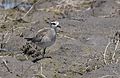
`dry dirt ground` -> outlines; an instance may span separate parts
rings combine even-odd
[[[28,15],[27,15],[22,19],[24,20],[16,20],[23,16],[27,12],[23,12],[14,10],[0,10],[0,32],[1,48],[7,50],[5,51],[1,51],[0,54],[0,78],[119,78],[120,76],[120,58],[119,60],[120,52],[120,48],[119,43],[116,50],[114,49],[115,45],[116,44],[112,44],[108,47],[107,52],[105,58],[104,57],[105,48],[110,41],[110,38],[112,38],[116,32],[116,31],[120,30],[120,11],[119,6],[120,8],[119,0],[96,0],[95,2],[91,3],[87,0],[81,0],[81,3],[78,8],[77,6],[76,8],[77,3],[80,3],[80,1],[78,0],[72,2],[72,4],[68,2],[73,0],[61,0],[63,1],[57,0],[48,0],[44,2],[38,5],[39,4],[37,4],[34,11]],[[59,21],[62,27],[57,36],[57,40],[55,44],[47,49],[46,55],[53,57],[51,58],[47,58],[39,60],[37,63],[33,63],[32,61],[34,58],[23,53],[21,52],[25,51],[26,47],[26,43],[29,43],[23,38],[26,37],[30,37],[34,36],[39,29],[50,26],[46,22],[46,21],[50,21],[55,20]],[[115,59],[115,61],[112,57],[114,52],[116,52]],[[85,2],[82,3],[82,1],[87,1]],[[12,19],[17,18],[14,20]],[[92,8],[89,7],[91,6]]]

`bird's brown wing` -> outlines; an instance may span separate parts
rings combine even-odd
[[[32,42],[36,42],[34,43],[39,42],[40,42],[44,36],[48,33],[49,29],[47,28],[39,30],[35,37],[32,38]]]

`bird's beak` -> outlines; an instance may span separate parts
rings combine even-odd
[[[61,28],[61,26],[59,25],[56,27]]]

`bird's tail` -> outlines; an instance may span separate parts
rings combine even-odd
[[[26,39],[28,41],[32,41],[33,38],[23,38]]]

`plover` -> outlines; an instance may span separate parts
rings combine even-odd
[[[61,26],[60,26],[58,21],[53,21],[55,22],[50,22],[50,27],[48,28],[44,28],[39,30],[35,36],[31,38],[24,38],[28,41],[30,41],[36,45],[42,48],[43,50],[42,57],[44,57],[46,50],[46,48],[51,46],[55,43],[56,39],[56,37],[57,31],[56,31],[58,27],[61,28]]]

